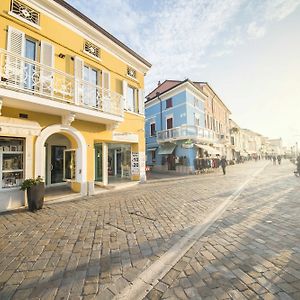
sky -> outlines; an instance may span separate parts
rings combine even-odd
[[[231,118],[243,128],[248,128],[271,138],[282,138],[285,145],[292,146],[297,140],[300,145],[300,0],[132,0],[66,0],[71,4],[150,62],[152,66],[145,79],[145,88],[146,94],[155,88],[158,82],[167,79],[183,80],[188,78],[194,81],[207,81],[231,111]]]

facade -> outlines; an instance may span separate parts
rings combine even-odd
[[[83,195],[94,193],[94,184],[106,185],[117,178],[132,180],[143,180],[145,176],[144,157],[145,150],[144,127],[144,76],[151,66],[148,62],[103,29],[62,0],[1,0],[0,5],[1,30],[0,43],[0,131],[0,174],[1,178],[0,191],[0,210],[5,210],[24,205],[26,195],[18,188],[24,179],[40,176],[44,178],[48,189],[61,185]]]
[[[206,128],[206,122],[205,118],[206,114],[205,109],[206,103],[208,96],[198,84],[187,79],[182,81],[167,80],[161,84],[148,95],[145,107],[146,120],[145,125],[147,156],[147,165],[152,166],[155,170],[164,171],[171,171],[183,173],[192,173],[199,168],[197,164],[201,163],[201,159],[217,157],[220,153],[213,145],[218,142],[218,138],[213,130]]]
[[[282,141],[281,137],[276,139],[268,139],[268,146],[267,150],[268,154],[273,155],[283,155],[284,153]]]
[[[207,82],[194,82],[207,96],[205,104],[205,127],[209,130],[213,131],[216,139],[214,146],[221,155],[226,157],[229,160],[233,159],[230,144],[230,124],[229,117],[231,113],[230,111]]]

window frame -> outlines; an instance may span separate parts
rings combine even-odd
[[[156,123],[155,122],[151,122],[150,125],[150,137],[155,137],[156,135]],[[152,125],[154,125],[154,132],[152,132]]]
[[[172,108],[173,106],[173,99],[172,98],[172,97],[165,100],[166,104],[166,109]]]

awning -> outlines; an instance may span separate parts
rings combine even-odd
[[[158,154],[163,155],[168,154],[172,154],[172,153],[174,150],[176,146],[176,144],[172,144],[170,143],[168,144],[164,144],[160,145],[158,150]]]
[[[154,148],[148,148],[147,151],[156,151],[157,149],[157,147],[152,147]]]
[[[207,145],[199,144],[195,144],[195,146],[198,146],[196,147],[201,148],[206,151],[210,154],[215,155],[220,155],[220,152],[216,149]]]

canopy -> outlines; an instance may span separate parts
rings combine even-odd
[[[157,149],[157,147],[151,147],[153,148],[148,148],[147,151],[156,151]]]
[[[167,144],[163,144],[159,146],[158,153],[159,154],[163,155],[168,154],[172,154],[172,153],[174,150],[176,146],[176,144],[168,143]]]
[[[201,148],[208,152],[208,153],[214,155],[218,155],[216,154],[220,155],[220,152],[216,149],[210,146],[201,144],[194,144],[199,148]]]

